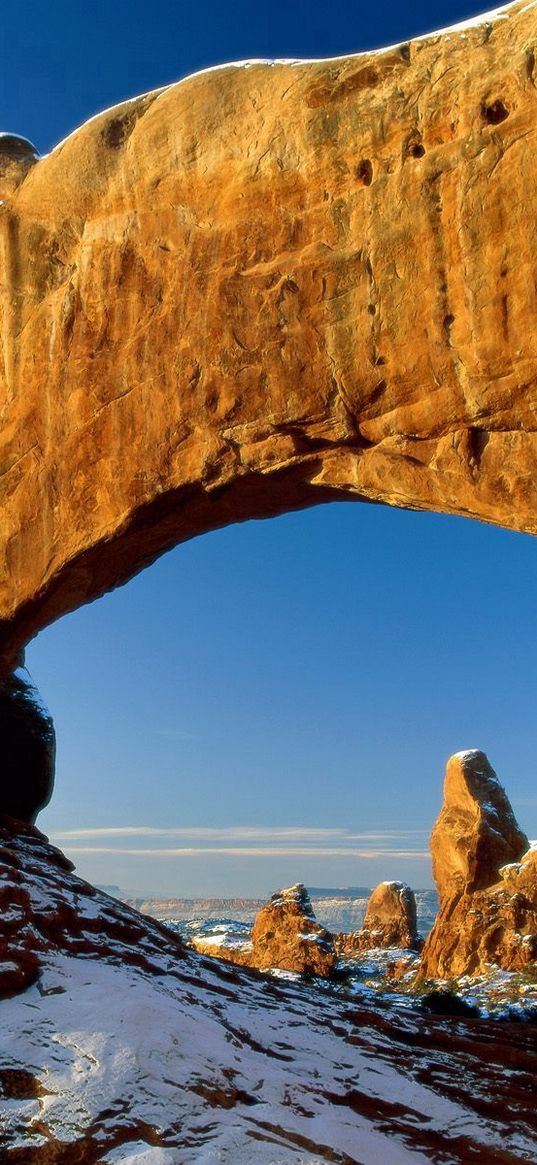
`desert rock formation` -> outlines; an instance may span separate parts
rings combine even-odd
[[[517,861],[528,848],[528,839],[518,826],[508,798],[485,754],[479,750],[468,750],[456,754],[449,759],[446,768],[442,809],[431,834],[431,852],[434,879],[442,902],[455,893],[467,893],[488,887],[498,880],[499,868],[509,862]]]
[[[1,765],[0,796],[0,813],[33,824],[38,813],[50,800],[54,783],[55,763],[55,733],[52,719],[30,677],[25,668],[19,668],[0,683],[0,745]]]
[[[537,531],[536,342],[530,321],[536,310],[537,228],[529,209],[537,202],[536,7],[521,0],[505,11],[386,50],[328,61],[258,62],[209,70],[94,117],[41,160],[20,137],[0,138],[0,244],[2,251],[0,398],[1,410],[0,655],[7,670],[17,648],[48,622],[126,580],[173,544],[218,526],[344,497],[460,514],[531,532]]]
[[[469,749],[452,757],[447,764],[443,806],[431,837],[433,869],[440,897],[440,910],[435,924],[424,945],[420,974],[426,978],[449,977],[480,971],[493,964],[512,970],[522,969],[537,960],[537,852],[528,849],[528,840],[518,826],[506,794],[483,752]]]
[[[395,881],[386,881],[379,884],[373,891],[369,899],[362,929],[353,933],[337,935],[336,946],[339,954],[350,956],[375,948],[396,948],[417,949],[419,944],[417,929],[416,902],[413,891],[406,883]]]
[[[217,956],[233,963],[261,970],[278,969],[292,971],[300,974],[330,977],[335,970],[337,958],[332,935],[318,924],[315,918],[309,897],[304,886],[300,883],[278,891],[256,916],[251,935],[251,942],[245,943],[231,941],[219,944],[206,940],[194,940],[195,949],[203,953]]]

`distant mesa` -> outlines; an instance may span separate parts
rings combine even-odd
[[[440,911],[423,949],[420,976],[432,979],[486,971],[493,965],[509,970],[522,970],[537,959],[537,854],[518,825],[508,798],[485,754],[477,749],[454,754],[447,763],[443,807],[432,832],[431,847],[434,874],[440,898]]]

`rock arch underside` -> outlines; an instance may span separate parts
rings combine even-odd
[[[71,863],[31,823],[53,787],[54,729],[27,677],[13,667],[41,627],[126,580],[176,543],[233,522],[342,498],[457,514],[537,533],[537,3],[518,3],[468,24],[374,53],[316,62],[250,62],[213,69],[101,113],[40,160],[29,141],[0,133],[0,1156],[10,1165],[191,1165],[214,1155],[244,1165],[537,1165],[532,1026],[458,1018],[263,977],[188,949],[178,934],[77,878]],[[440,912],[419,959],[418,973],[433,977],[479,971],[491,960],[524,971],[537,955],[537,854],[515,821],[506,795],[483,752],[457,753],[447,765],[444,806],[432,833]],[[419,949],[412,892],[401,883],[385,883],[372,896],[365,927],[353,936],[332,936],[315,922],[304,886],[276,894],[256,920],[248,967],[272,964],[272,917],[280,910],[290,922],[285,947],[331,975],[342,940],[359,950],[371,932],[393,942],[394,910]]]
[[[48,622],[122,582],[177,542],[224,524],[343,497],[464,515],[534,533],[537,529],[537,337],[532,325],[537,309],[537,96],[535,4],[518,3],[488,18],[378,52],[319,62],[256,62],[213,69],[116,107],[92,119],[39,161],[30,146],[7,134],[0,142],[0,236],[1,244],[0,618],[3,667],[9,669],[20,647]]]

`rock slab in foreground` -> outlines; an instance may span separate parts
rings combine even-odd
[[[8,669],[19,646],[50,621],[122,582],[177,542],[226,524],[344,497],[459,514],[530,532],[537,532],[537,337],[531,323],[537,312],[537,129],[535,54],[537,7],[521,0],[509,8],[448,31],[373,53],[314,62],[261,62],[213,69],[116,107],[92,119],[39,161],[31,147],[0,139],[0,244],[2,248],[0,395],[0,658]]]
[[[537,1158],[534,1083],[537,1062],[532,1032],[520,1025],[431,1019],[381,1003],[377,1006],[278,981],[184,952],[173,934],[83,884],[36,830],[10,842],[5,821],[2,836],[2,882],[15,891],[21,878],[31,894],[35,926],[39,930],[38,977],[25,991],[0,1003],[0,1117],[3,1165],[148,1165],[195,1165],[214,1159],[241,1165],[325,1165],[444,1165],[535,1165]]]
[[[423,949],[420,974],[426,978],[450,977],[486,970],[492,963],[508,970],[522,970],[537,961],[537,852],[529,849],[528,839],[518,826],[507,796],[485,754],[477,750],[467,750],[452,757],[447,763],[443,806],[431,837],[433,870],[440,897],[440,911]]]

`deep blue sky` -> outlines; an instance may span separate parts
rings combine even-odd
[[[122,589],[44,631],[28,650],[28,664],[55,717],[59,737],[56,796],[39,823],[59,840],[85,876],[139,891],[175,894],[262,894],[297,878],[319,885],[364,884],[399,875],[420,886],[430,882],[425,840],[440,803],[443,762],[455,749],[484,747],[504,780],[525,828],[536,834],[535,749],[537,543],[529,538],[458,520],[358,505],[333,505],[271,521],[233,527],[180,547]],[[96,2],[79,4],[39,1],[3,11],[0,83],[4,129],[29,136],[42,152],[102,108],[216,62],[252,57],[337,55],[387,44],[466,18],[478,10],[474,2],[392,5],[199,3]]]

